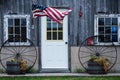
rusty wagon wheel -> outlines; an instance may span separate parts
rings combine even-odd
[[[108,71],[114,66],[117,60],[117,51],[116,47],[112,41],[109,41],[108,43],[108,38],[99,36],[93,36],[89,37],[82,42],[80,46],[78,51],[78,55],[79,61],[83,68],[87,71],[88,71],[88,62],[91,58],[91,57],[95,56],[94,57],[96,56],[97,57],[105,57],[110,61],[110,65],[108,69],[106,70]]]
[[[29,39],[25,38],[21,38],[17,37],[18,38],[13,37],[15,38],[11,38],[5,41],[2,45],[0,51],[0,60],[1,64],[6,71],[7,69],[7,65],[6,67],[7,61],[12,61],[13,59],[13,63],[15,61],[19,61],[18,62],[22,60],[27,62],[27,66],[26,71],[27,72],[35,65],[37,58],[37,50],[33,42]]]

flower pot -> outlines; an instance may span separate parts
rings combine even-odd
[[[20,62],[13,62],[7,61],[6,63],[7,69],[7,73],[10,74],[20,74],[21,70],[20,72]]]
[[[103,66],[102,66],[96,62],[90,61],[88,61],[88,65],[87,72],[91,74],[106,74],[106,72],[103,68]]]

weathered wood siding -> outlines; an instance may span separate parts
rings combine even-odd
[[[99,13],[97,12],[114,13],[120,13],[120,0],[0,0],[0,44],[2,44],[3,34],[3,16],[11,11],[18,14],[30,14],[32,18],[32,12],[31,7],[32,9],[32,3],[36,3],[40,5],[56,7],[72,7],[73,9],[69,16],[69,42],[71,46],[77,46],[86,38],[94,34],[94,15],[97,14]],[[31,27],[31,38],[34,42],[40,46],[40,42],[41,38],[40,33],[41,33],[40,18],[36,18],[38,19],[33,19],[34,27],[36,29],[32,29]],[[83,13],[82,17],[79,16],[80,8],[81,8],[82,13]],[[31,26],[32,28],[32,23]]]

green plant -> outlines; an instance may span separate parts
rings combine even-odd
[[[37,69],[31,68],[33,69],[31,69],[26,73],[39,73],[39,70]]]
[[[20,62],[20,68],[22,72],[25,72],[27,69],[27,61],[23,60],[24,59],[19,59],[19,60],[15,58],[14,58],[9,61],[11,62]]]
[[[110,62],[109,59],[107,59],[106,57],[98,56],[93,55],[95,56],[92,55],[90,59],[90,61],[96,62],[102,66],[105,71],[109,71],[108,70],[110,66]]]
[[[86,71],[83,69],[78,68],[74,71],[77,73],[84,73]]]

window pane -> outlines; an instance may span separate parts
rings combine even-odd
[[[20,35],[15,35],[15,37],[14,42],[20,42]]]
[[[20,24],[20,19],[15,19],[15,26],[19,26]]]
[[[111,42],[111,38],[110,35],[105,35],[104,42]]]
[[[21,42],[26,42],[27,41],[26,36],[27,35],[22,35],[21,40]]]
[[[104,35],[100,35],[98,38],[98,42],[104,42]]]
[[[61,24],[58,24],[58,30],[62,30],[63,29]]]
[[[53,32],[53,40],[57,40],[57,32]]]
[[[8,27],[8,34],[13,34],[13,27]]]
[[[47,32],[47,40],[51,40],[51,32]]]
[[[57,23],[53,23],[53,30],[57,30]]]
[[[26,34],[26,27],[21,27],[21,34]]]
[[[111,18],[105,18],[105,25],[111,25]]]
[[[113,42],[117,42],[118,41],[117,36],[118,35],[112,35],[112,40]]]
[[[15,27],[15,34],[20,34],[20,27]]]
[[[48,17],[47,16],[47,21],[51,21],[52,20]]]
[[[99,18],[99,20],[98,24],[100,25],[104,25],[104,18]]]
[[[112,26],[112,33],[118,33],[118,27],[116,26]]]
[[[9,26],[13,26],[13,19],[8,19],[8,24]]]
[[[51,23],[47,23],[47,30],[51,30]]]
[[[118,25],[117,22],[118,24],[118,19],[116,18],[112,18],[112,25]]]
[[[63,33],[62,32],[58,32],[58,40],[63,40]]]
[[[11,35],[8,35],[9,42],[13,42],[14,41],[13,38],[15,36]]]
[[[104,34],[104,27],[99,27],[99,34]]]
[[[21,26],[25,26],[26,24],[26,19],[21,19]]]
[[[105,34],[111,34],[111,27],[105,27]]]

